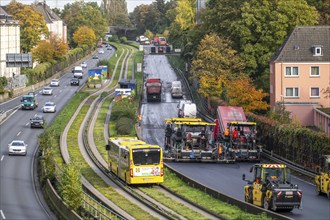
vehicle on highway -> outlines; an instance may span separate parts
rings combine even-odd
[[[171,90],[171,94],[172,98],[181,98],[183,97],[183,93],[181,83],[180,81],[173,81],[172,83]]]
[[[33,91],[30,92],[29,91],[27,95],[37,96],[35,95],[37,94]]]
[[[163,157],[162,148],[157,145],[148,144],[143,141],[139,140],[135,137],[113,137],[109,139],[106,149],[110,151],[109,154],[110,170],[121,179],[128,184],[149,184],[162,183],[164,180],[164,176]]]
[[[58,79],[52,79],[50,85],[50,86],[54,86],[58,87],[60,84],[60,80]]]
[[[48,112],[52,113],[55,113],[56,111],[56,106],[54,102],[52,102],[48,101],[50,102],[46,102],[42,109],[44,113],[50,113]]]
[[[8,151],[9,149],[8,154],[11,155],[24,155],[24,157],[27,153],[27,147],[28,145],[22,140],[13,140],[8,146]]]
[[[21,109],[23,110],[27,110],[32,109],[33,111],[36,107],[37,109],[38,103],[36,99],[36,96],[31,94],[27,94],[29,95],[23,95],[20,101],[21,101]]]
[[[83,70],[81,66],[76,66],[74,67],[72,73],[73,71],[73,76],[76,78],[83,78]]]
[[[104,50],[99,50],[98,53],[100,54],[104,54]]]
[[[86,62],[82,62],[81,65],[82,68],[87,68],[87,63]]]
[[[72,78],[70,81],[70,85],[73,86],[79,86],[80,82],[81,81],[77,78]]]
[[[30,127],[33,128],[44,128],[45,120],[43,116],[39,114],[35,114],[33,117],[33,118],[30,119]]]
[[[250,168],[250,173],[253,173],[254,181],[245,180],[245,174],[243,174],[242,179],[248,183],[244,187],[245,202],[251,203],[251,204],[262,207],[267,210],[274,210],[272,211],[283,210],[290,211],[296,208],[301,208],[302,202],[302,191],[299,189],[297,184],[291,183],[290,179],[290,173],[286,165],[282,164],[255,164]]]
[[[42,91],[42,94],[45,95],[52,95],[53,93],[53,89],[52,88],[47,86],[48,87],[44,87]]]
[[[94,59],[98,59],[100,58],[96,55],[95,55],[91,58]]]
[[[112,50],[112,47],[107,47],[107,50]]]
[[[315,179],[316,189],[319,195],[324,194],[330,199],[330,155],[324,155],[321,162],[322,167],[318,167],[317,171],[318,175],[315,176]]]

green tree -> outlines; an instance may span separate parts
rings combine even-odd
[[[13,15],[14,19],[18,20],[20,25],[20,43],[22,51],[26,53],[30,52],[33,47],[37,45],[43,35],[46,39],[48,36],[48,29],[43,15],[36,11],[30,6],[24,5],[13,0],[7,7],[9,14]]]
[[[54,55],[53,55],[55,59],[57,59],[66,54],[68,50],[69,49],[67,44],[65,43],[63,39],[55,35],[51,35],[49,39],[50,45],[51,43],[53,50],[54,48]]]
[[[113,25],[114,26],[128,27],[132,27],[132,24],[130,20],[129,19],[127,14],[116,14],[118,15],[114,18]]]
[[[3,76],[4,77],[0,77],[0,90],[4,89],[4,87],[6,87],[8,83],[7,78]]]
[[[73,39],[76,44],[80,46],[81,45],[86,45],[91,46],[95,44],[96,42],[96,37],[94,32],[93,29],[90,28],[86,26],[81,26],[83,27],[79,27],[73,35]]]
[[[107,25],[112,26],[119,25],[115,23],[118,16],[123,16],[125,21],[128,19],[127,5],[126,0],[102,0],[101,6],[103,14],[104,14],[107,22]]]
[[[60,173],[59,189],[60,193],[60,194],[63,199],[68,205],[71,208],[76,211],[79,209],[82,203],[82,199],[83,194],[81,178],[79,167],[74,164],[74,162],[70,162],[70,163],[65,165],[63,168],[62,173]]]
[[[199,83],[199,87],[198,92],[206,97],[210,97],[214,96],[220,98],[223,92],[223,86],[225,86],[229,80],[235,76],[234,73],[239,73],[242,69],[242,62],[236,52],[236,51],[230,48],[230,41],[220,37],[215,34],[211,34],[205,36],[198,47],[198,50],[192,62],[191,71],[193,75],[193,78],[198,79]]]
[[[68,30],[68,38],[70,46],[74,46],[73,33],[76,32],[79,27],[86,26],[93,30],[97,40],[105,35],[103,34],[108,31],[108,25],[105,18],[102,13],[100,8],[96,2],[90,3],[84,3],[79,1],[72,4],[66,4],[63,9],[62,16],[63,21],[67,24]]]

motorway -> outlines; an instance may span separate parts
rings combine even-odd
[[[164,118],[168,118],[177,117],[177,107],[178,99],[172,99],[169,90],[172,81],[177,79],[175,73],[171,68],[167,61],[165,55],[146,55],[145,60],[145,69],[146,77],[150,77],[161,78],[163,82],[163,98],[162,103],[148,103],[144,100],[141,108],[142,120],[142,133],[143,139],[149,143],[164,146]],[[242,179],[242,174],[245,173],[248,179],[252,180],[252,176],[249,172],[252,163],[221,164],[197,163],[167,163],[173,168],[187,176],[213,189],[238,199],[244,200],[244,192],[243,187],[245,183]],[[291,212],[282,212],[281,214],[285,215],[294,219],[305,220],[330,220],[330,200],[325,196],[320,196],[316,193],[315,186],[296,177],[292,176],[292,182],[299,185],[303,192],[303,210],[295,209]]]
[[[71,72],[71,67],[67,67],[67,73],[60,78],[60,87],[53,87],[53,95],[49,96],[45,96],[41,94],[41,90],[36,91],[39,105],[37,109],[33,110],[23,110],[19,109],[15,111],[13,115],[0,124],[0,190],[0,219],[55,219],[55,217],[44,204],[43,198],[40,191],[33,178],[36,174],[36,170],[34,164],[36,158],[35,154],[37,150],[37,136],[42,133],[43,129],[31,129],[29,125],[30,118],[37,113],[43,114],[48,124],[52,122],[61,109],[66,105],[73,96],[79,87],[75,86],[70,86],[70,79],[74,76]],[[28,145],[28,149],[27,156],[8,156],[8,144],[14,139],[24,140]],[[84,70],[84,75],[80,82],[81,84],[87,81],[87,69],[96,66],[99,60],[108,58],[114,54],[115,50],[107,50],[104,47],[104,54],[98,54],[99,59],[92,59],[86,60],[88,66]],[[7,102],[0,104],[0,111],[6,111],[20,105],[20,96]],[[54,101],[57,109],[56,113],[42,113],[42,108],[46,101]]]

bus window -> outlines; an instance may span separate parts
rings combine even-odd
[[[133,155],[133,163],[136,165],[150,165],[159,164],[160,162],[161,153],[160,149],[134,149],[132,153]]]

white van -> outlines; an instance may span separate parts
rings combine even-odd
[[[83,78],[83,70],[81,66],[75,66],[72,71],[74,75],[75,78]]]
[[[196,105],[195,103],[185,103],[183,104],[183,108],[182,113],[183,111],[182,117],[185,118],[196,118],[197,114],[197,110]]]
[[[172,82],[171,91],[171,96],[174,98],[182,98],[183,95],[181,83],[180,81],[174,81]]]

